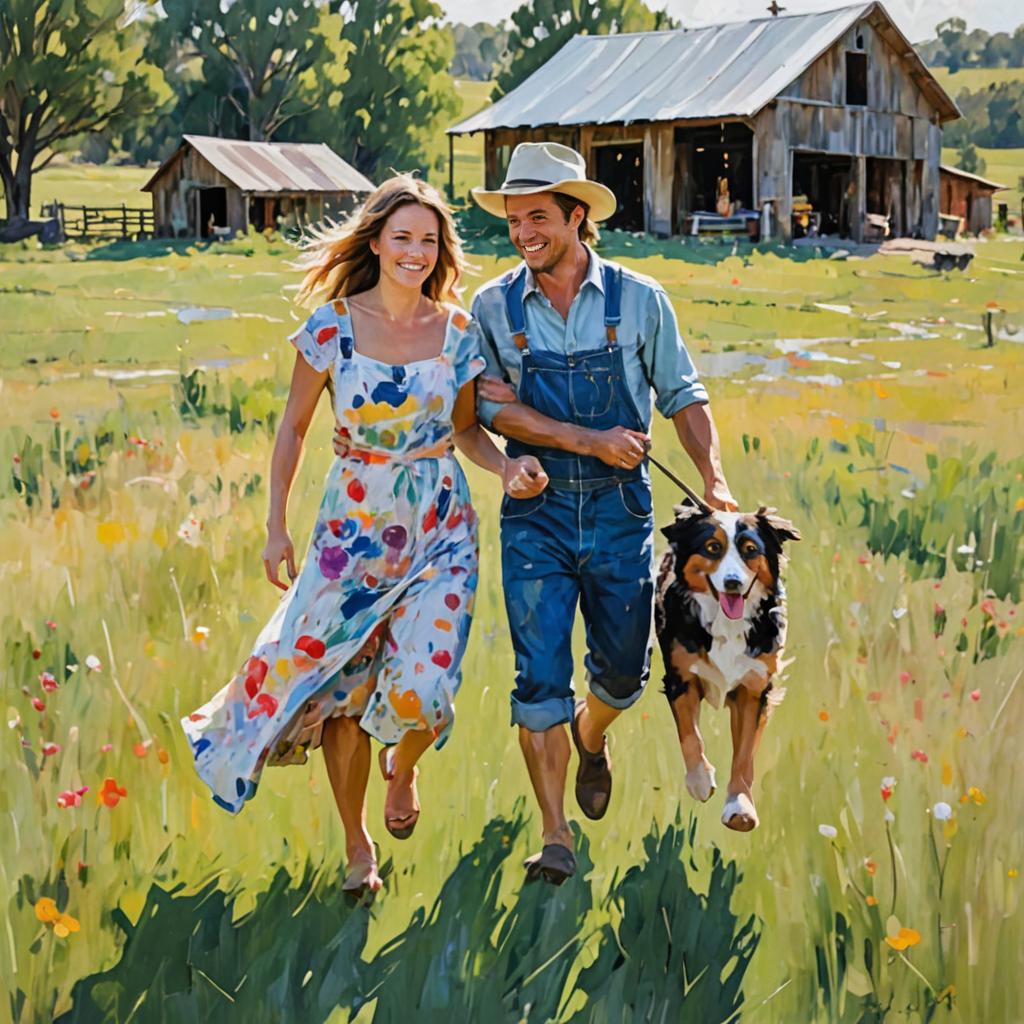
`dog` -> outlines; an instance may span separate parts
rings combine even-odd
[[[779,574],[785,565],[784,542],[801,539],[797,528],[773,509],[762,506],[755,513],[729,513],[683,504],[675,507],[676,520],[662,530],[670,545],[660,564],[655,602],[655,629],[665,665],[664,690],[674,717],[686,770],[686,788],[693,798],[705,803],[716,791],[715,770],[707,758],[698,723],[701,699],[707,699],[716,709],[725,700],[730,706],[733,757],[722,821],[730,829],[748,833],[760,823],[752,796],[754,756],[771,709],[782,701],[786,691],[772,682],[785,666],[782,657],[786,634],[785,591]]]

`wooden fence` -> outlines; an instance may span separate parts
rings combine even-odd
[[[153,236],[155,227],[152,208],[141,208],[129,207],[125,204],[111,207],[98,207],[69,205],[56,202],[42,205],[41,214],[43,218],[56,218],[61,222],[65,236],[80,238],[112,238],[129,239]]]

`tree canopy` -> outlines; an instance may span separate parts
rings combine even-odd
[[[492,98],[497,99],[511,91],[548,60],[575,35],[649,31],[678,27],[677,23],[664,11],[653,11],[641,0],[527,0],[510,15],[513,26],[505,54],[500,63]]]
[[[22,221],[30,216],[32,175],[47,165],[60,148],[84,133],[125,127],[152,107],[167,92],[161,71],[142,60],[143,40],[135,25],[119,29],[118,22],[123,14],[123,0],[0,0],[0,171],[9,219]]]

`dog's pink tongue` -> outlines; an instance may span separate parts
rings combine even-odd
[[[719,599],[720,605],[727,618],[734,620],[740,619],[743,615],[744,603],[744,598],[741,594],[719,593]]]

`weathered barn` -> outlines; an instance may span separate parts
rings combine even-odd
[[[941,190],[940,201],[940,213],[944,216],[959,218],[960,230],[972,234],[977,234],[992,227],[993,194],[1005,190],[1006,186],[951,166],[940,165]]]
[[[197,238],[246,231],[251,224],[259,231],[269,227],[296,226],[320,221],[328,214],[345,212],[354,206],[360,196],[373,190],[376,186],[324,144],[251,142],[185,134],[177,151],[161,165],[142,190],[152,193],[156,234]]]
[[[845,234],[857,240],[888,234],[934,238],[938,222],[941,125],[960,114],[880,3],[870,2],[819,13],[773,16],[747,22],[650,33],[577,36],[519,86],[492,105],[449,129],[450,134],[485,133],[485,185],[499,185],[513,147],[521,141],[549,139],[571,145],[584,154],[591,175],[615,190],[621,204],[610,226],[670,235],[736,228],[756,233],[763,227],[784,240],[800,234]]]

